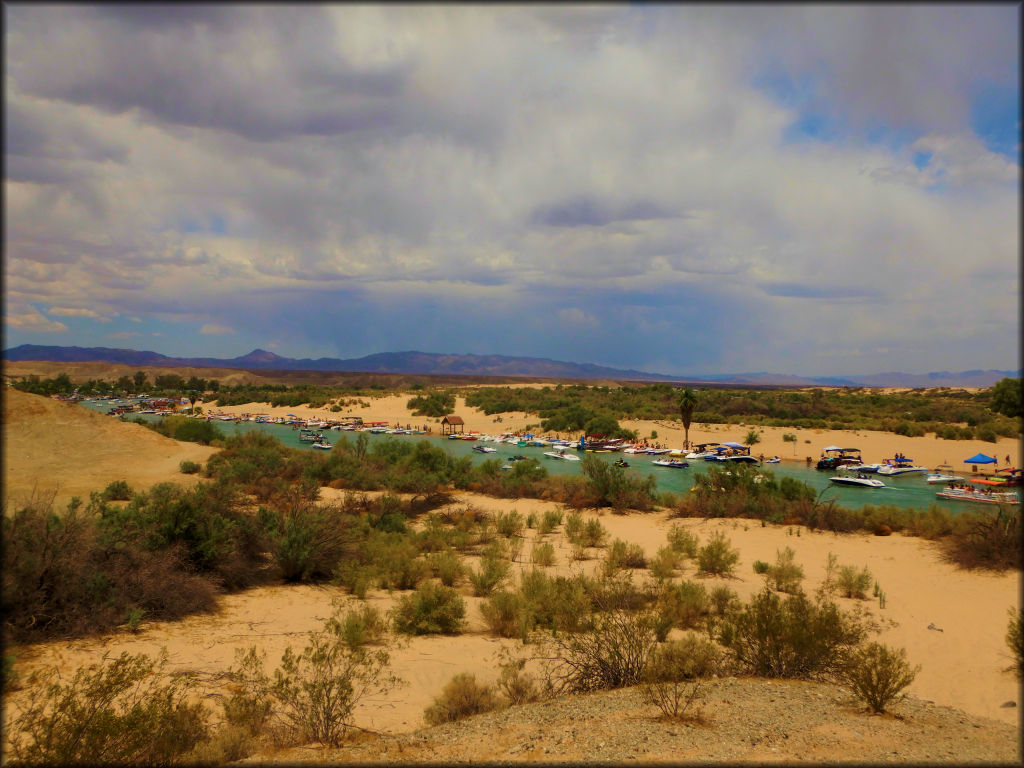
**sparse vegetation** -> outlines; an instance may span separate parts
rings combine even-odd
[[[658,707],[664,718],[673,720],[699,719],[699,713],[691,711],[704,695],[708,679],[716,672],[720,664],[721,652],[716,644],[704,638],[688,633],[683,639],[662,644],[653,651],[644,670],[642,693],[645,701]]]
[[[844,660],[838,671],[838,677],[842,682],[851,687],[854,693],[876,713],[884,713],[890,705],[902,698],[901,693],[915,678],[920,666],[911,668],[906,659],[906,652],[902,649],[895,651],[882,644],[873,642],[863,647],[853,649]]]
[[[441,693],[424,711],[424,719],[428,725],[437,725],[447,722],[451,722],[495,709],[501,705],[500,699],[493,685],[479,683],[474,674],[463,672],[455,675],[444,687]]]

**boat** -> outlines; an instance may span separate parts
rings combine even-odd
[[[489,446],[483,445],[477,445],[473,446],[472,450],[483,453],[496,453],[497,449]]]
[[[773,457],[764,461],[764,463],[769,464],[775,464],[780,463],[780,459],[777,455]]]
[[[835,446],[829,446],[824,449],[822,456],[816,464],[816,469],[821,470],[835,470],[842,467],[850,465],[861,465],[863,462],[860,453],[860,449],[852,448],[843,448]]]
[[[711,456],[715,455],[715,449],[721,444],[717,443],[707,443],[703,444],[694,445],[692,452],[686,454],[684,458],[692,460],[699,459],[705,459]]]
[[[626,468],[630,466],[628,462],[621,458],[620,458],[614,462],[613,466]]]
[[[926,467],[917,466],[913,464],[912,460],[902,456],[899,456],[893,459],[886,460],[881,467],[877,470],[877,474],[881,475],[892,476],[913,473],[922,473],[927,472]]]
[[[334,446],[329,442],[321,440],[313,443],[310,447],[323,450],[331,450]]]
[[[689,467],[689,462],[672,459],[656,459],[651,462],[653,465],[674,468],[685,468]]]
[[[738,443],[730,442],[725,442],[716,454],[705,458],[705,460],[712,461],[745,463],[759,463],[757,458],[751,456],[749,447]]]
[[[937,467],[930,473],[926,474],[926,480],[929,484],[948,483],[955,481],[962,481],[964,477],[954,474],[953,466],[946,464],[942,464]]]
[[[968,487],[955,483],[941,491],[937,492],[936,496],[943,499],[994,504],[1006,504],[1015,505],[1019,503],[1017,492],[994,491],[990,489],[981,489]]]
[[[863,463],[861,464],[854,464],[846,465],[842,468],[849,471],[866,472],[875,473],[884,465],[881,463]]]
[[[566,453],[564,448],[557,448],[551,451],[547,451],[542,455],[552,458],[573,461],[580,461],[579,457],[575,455]]]
[[[882,487],[886,487],[882,481],[869,477],[861,472],[855,475],[841,475],[830,477],[829,480],[838,484],[878,488]]]

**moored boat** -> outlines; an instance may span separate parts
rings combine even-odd
[[[310,447],[323,450],[330,450],[334,447],[331,443],[324,440],[321,440],[313,443]]]
[[[913,473],[924,473],[928,470],[924,467],[914,465],[911,459],[899,455],[894,458],[885,461],[881,467],[877,470],[877,474],[881,475],[892,476]]]
[[[816,469],[823,470],[835,470],[841,467],[852,465],[859,465],[863,464],[859,448],[843,448],[835,446],[829,446],[824,449],[822,456],[816,464]]]
[[[674,468],[689,468],[689,462],[672,459],[656,459],[651,462],[652,465]]]
[[[994,491],[988,488],[982,489],[968,487],[958,483],[954,483],[941,491],[937,492],[936,496],[943,499],[993,504],[1006,504],[1015,505],[1019,503],[1017,492],[1008,492]]]
[[[830,481],[838,484],[854,486],[870,487],[875,488],[886,487],[882,481],[869,477],[861,472],[855,475],[841,475],[830,477]]]
[[[926,481],[930,484],[943,484],[955,481],[960,481],[964,479],[963,477],[955,474],[952,466],[947,464],[942,464],[926,475]]]

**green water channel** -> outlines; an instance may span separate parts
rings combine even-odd
[[[887,487],[879,488],[840,486],[828,481],[835,472],[817,470],[804,464],[784,459],[780,463],[760,465],[760,472],[773,474],[776,478],[790,477],[806,483],[820,493],[822,501],[835,500],[841,506],[851,509],[858,509],[866,505],[889,505],[907,508],[926,509],[933,504],[953,512],[973,508],[985,508],[989,505],[938,499],[935,494],[943,486],[927,484],[924,473],[915,473],[899,476],[879,476]],[[523,447],[504,443],[452,440],[434,435],[395,435],[323,430],[324,439],[333,444],[343,439],[353,443],[358,434],[366,434],[372,443],[383,440],[431,440],[456,457],[469,456],[478,464],[491,457],[505,461],[516,455],[536,458],[552,474],[581,474],[581,462],[553,459],[543,455],[551,448]],[[688,468],[680,469],[655,466],[651,462],[660,456],[608,453],[590,454],[610,463],[619,458],[625,459],[631,466],[625,471],[643,476],[654,475],[658,490],[681,494],[689,491],[695,483],[695,477],[718,463],[692,459]],[[286,446],[312,451],[310,443],[300,441],[298,429],[288,425],[238,421],[213,421],[226,436],[257,430],[274,435]],[[82,406],[104,413],[112,407],[111,401],[82,401]],[[472,449],[477,445],[486,445],[496,449],[495,453],[481,453]],[[145,414],[141,417],[156,420],[160,416]],[[957,472],[964,477],[969,477],[969,472]],[[573,453],[582,457],[582,453],[569,449]],[[141,414],[129,414],[130,419]]]

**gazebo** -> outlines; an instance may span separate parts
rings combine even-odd
[[[447,415],[441,420],[442,434],[446,435],[459,433],[460,434],[464,432],[464,422],[461,417],[453,415]]]

